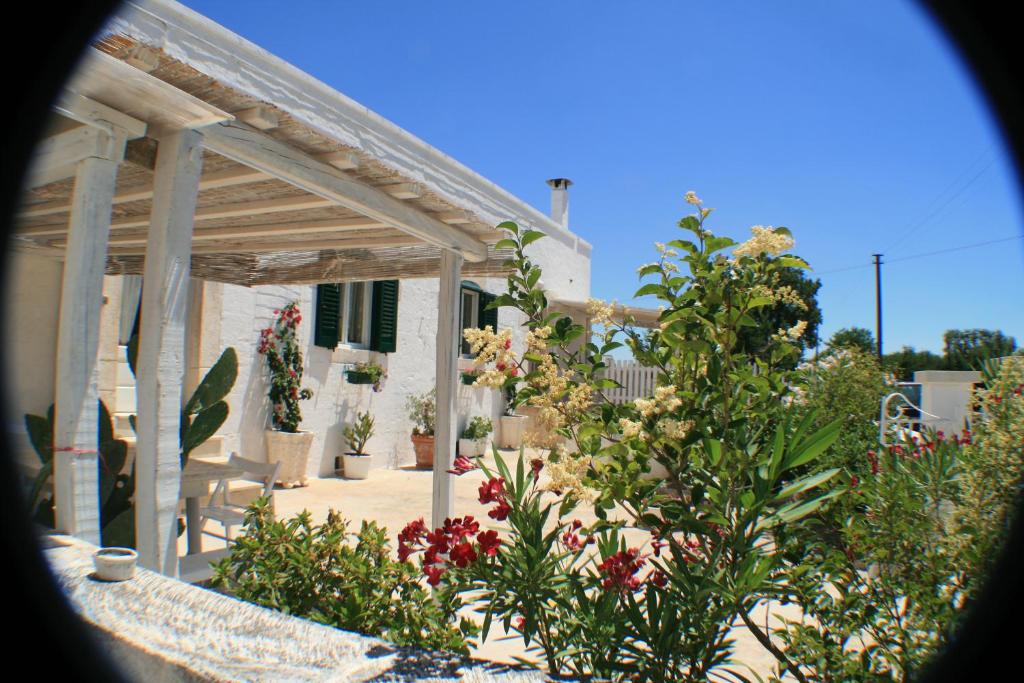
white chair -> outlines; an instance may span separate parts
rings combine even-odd
[[[225,530],[225,540],[231,542],[231,526],[243,525],[246,507],[229,502],[228,479],[221,479],[209,499],[209,504],[201,508],[201,525],[205,525],[206,519],[212,519],[222,524]],[[243,474],[232,479],[264,484],[261,495],[269,498],[273,510],[273,487],[278,477],[281,463],[262,463],[243,458],[236,453],[231,453],[228,462],[229,466],[243,470]]]

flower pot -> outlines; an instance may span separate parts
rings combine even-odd
[[[130,548],[113,547],[98,549],[93,555],[93,559],[97,578],[107,581],[122,581],[130,579],[134,576],[138,556],[136,551]]]
[[[518,449],[522,442],[523,433],[527,424],[528,416],[524,415],[504,415],[500,417],[500,438],[499,443],[502,448],[507,448]]]
[[[373,378],[369,373],[357,371],[346,371],[346,379],[348,383],[355,384],[374,384]]]
[[[421,435],[413,434],[411,438],[414,448],[416,456],[416,466],[421,469],[432,468],[434,459],[434,435]]]
[[[267,462],[273,464],[281,462],[278,481],[285,488],[308,485],[306,471],[309,451],[314,437],[313,432],[301,432],[291,433],[273,430],[267,430]]]
[[[348,479],[367,479],[372,463],[372,456],[368,454],[343,453],[344,469],[344,476]]]
[[[461,378],[462,384],[467,385],[473,385],[479,375],[467,373],[462,373]]]
[[[458,454],[467,457],[475,457],[485,455],[487,448],[487,437],[477,439],[470,439],[462,438],[458,439]]]

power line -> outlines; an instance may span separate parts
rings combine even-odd
[[[890,259],[887,264],[895,262],[903,261],[933,256],[958,251],[976,248],[993,244],[1017,240],[1024,238],[1024,234],[1020,234],[1013,236],[1007,237],[929,252],[904,256]],[[873,262],[860,265],[853,265],[841,268],[815,273],[817,275],[823,275],[873,267]]]
[[[923,219],[914,224],[900,237],[888,245],[887,252],[904,241],[949,205],[975,182],[994,164],[997,157],[993,156],[986,165],[976,173],[957,191],[947,197],[946,201],[927,214]],[[944,196],[956,185],[967,171],[965,168],[965,173],[963,173],[940,193],[935,199]],[[967,169],[969,169],[988,152],[983,152],[980,156],[969,164]],[[932,200],[929,205],[936,201]]]

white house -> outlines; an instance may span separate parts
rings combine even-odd
[[[266,361],[255,352],[260,330],[270,324],[275,309],[294,299],[304,312],[299,334],[306,362],[305,383],[315,395],[304,403],[302,428],[316,433],[307,475],[329,475],[343,446],[340,427],[359,410],[370,410],[378,425],[369,447],[382,466],[408,464],[412,458],[405,398],[436,388],[439,396],[433,515],[443,517],[452,508],[447,476],[458,430],[470,414],[499,416],[504,400],[493,391],[461,385],[459,329],[482,323],[480,301],[503,288],[506,253],[495,249],[498,222],[511,220],[549,235],[530,247],[549,293],[578,314],[590,291],[590,245],[568,229],[567,180],[552,181],[552,218],[528,205],[429,145],[290,65],[180,4],[166,0],[127,2],[98,37],[56,105],[50,132],[40,145],[14,237],[5,300],[8,427],[31,463],[21,417],[56,404],[54,487],[58,529],[97,542],[96,397],[101,397],[114,411],[138,414],[135,508],[141,564],[174,576],[177,570],[174,543],[179,492],[178,417],[183,398],[225,347],[237,349],[240,365],[227,422],[207,448],[208,457],[235,451],[255,460],[263,458],[268,415]],[[124,370],[121,349],[139,298],[139,280],[142,276],[138,385]],[[388,374],[380,392],[344,381],[344,369],[359,361],[377,361]],[[496,324],[521,334],[512,311],[500,310]]]

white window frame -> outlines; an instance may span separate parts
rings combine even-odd
[[[474,358],[476,355],[466,351],[467,342],[462,334],[462,331],[467,328],[479,328],[479,312],[480,292],[463,286],[460,291],[460,353],[463,358]],[[465,324],[465,298],[467,294],[471,296],[472,304],[470,311],[470,324]]]
[[[372,281],[361,281],[364,286],[363,301],[363,339],[359,341],[349,341],[348,338],[351,309],[350,305],[351,297],[350,293],[353,282],[342,283],[340,320],[341,324],[339,346],[354,349],[369,349],[371,333],[370,329],[372,317]]]

